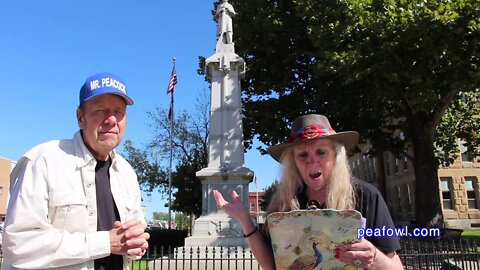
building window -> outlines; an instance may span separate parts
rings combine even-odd
[[[387,176],[390,176],[390,163],[389,156],[388,152],[385,152],[384,154],[385,168],[385,172]]]
[[[455,209],[453,207],[451,192],[451,183],[452,179],[451,178],[443,177],[441,179],[441,186],[442,202],[443,208],[446,210],[451,210]]]
[[[467,147],[463,144],[465,143],[464,141],[460,141],[460,145],[461,161],[464,162],[472,162],[472,158],[471,154],[466,151],[468,150]]]
[[[250,212],[256,212],[255,205],[255,203],[250,203]]]
[[[406,185],[406,191],[408,203],[408,212],[411,213],[412,211],[412,196],[410,188],[410,186],[408,183],[404,185]]]
[[[402,205],[401,190],[400,186],[398,184],[395,188],[397,200],[397,209],[398,213],[401,213],[403,209]]]
[[[364,166],[365,166],[364,170],[365,174],[365,178],[366,178],[368,182],[373,182],[373,179],[371,178],[370,167],[370,158],[366,157],[364,160]]]
[[[399,159],[397,158],[395,158],[395,163],[394,170],[395,174],[398,174],[399,172]]]
[[[369,171],[369,158],[367,156],[363,155],[362,160],[363,158],[363,165],[364,177],[365,181],[370,182],[372,182],[373,179],[371,179]]]
[[[357,160],[355,160],[351,162],[352,173],[355,177],[360,178],[361,178],[358,172]]]
[[[478,209],[477,194],[476,190],[477,186],[475,182],[476,178],[474,177],[465,177],[466,190],[468,202],[468,208],[471,209]]]
[[[471,155],[469,153],[465,152],[464,152],[461,154],[462,162],[471,162],[472,158],[471,160]]]
[[[355,161],[356,163],[356,165],[355,165],[357,169],[357,174],[359,178],[361,178],[360,171],[361,162],[360,164],[360,158]]]
[[[387,192],[388,202],[388,206],[393,219],[396,220],[398,219],[398,214],[396,210],[395,199],[395,193],[393,188],[389,188],[386,192]]]

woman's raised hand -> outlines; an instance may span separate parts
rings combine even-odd
[[[234,191],[231,192],[232,201],[230,202],[225,200],[222,194],[217,190],[213,190],[213,194],[216,201],[217,206],[219,210],[224,211],[224,212],[240,221],[245,218],[249,217],[248,211],[241,199],[239,195]]]

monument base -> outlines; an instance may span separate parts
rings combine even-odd
[[[218,247],[237,247],[244,248],[248,247],[248,245],[243,237],[217,237],[197,236],[193,236],[185,238],[185,247],[209,246],[209,248]]]
[[[248,247],[246,241],[243,237],[243,231],[239,223],[234,219],[222,212],[199,217],[195,222],[193,233],[193,235],[185,239],[185,247],[196,246],[234,247]]]

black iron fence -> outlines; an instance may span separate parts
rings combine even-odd
[[[151,251],[144,260],[133,262],[130,269],[135,270],[142,270],[147,269],[152,270],[175,269],[241,269],[245,270],[254,269],[261,269],[248,249],[229,247],[179,247],[179,248],[168,250]],[[461,240],[451,241],[447,241],[436,239],[431,240],[415,238],[403,238],[401,241],[402,250],[398,253],[406,269],[451,270],[464,269],[474,270],[475,269],[480,270],[480,247],[473,241]]]
[[[162,249],[157,252],[157,250],[150,251],[146,256],[146,258],[139,261],[133,261],[129,269],[134,270],[144,270],[146,269],[153,270],[198,269],[231,269],[256,270],[261,269],[249,249],[245,249],[241,247],[176,247],[178,248],[166,250]]]
[[[257,270],[261,269],[257,263],[250,250],[239,247],[179,247],[171,249],[150,250],[141,260],[133,261],[130,266],[131,270],[182,270],[205,269],[219,270],[228,269]],[[462,269],[475,270],[480,270],[480,247],[475,241],[460,240],[452,241],[432,240],[428,240],[416,238],[402,238],[401,241],[402,250],[398,253],[406,269],[448,270],[446,269],[457,270]]]
[[[401,241],[402,250],[398,253],[406,269],[437,269],[441,270],[450,269],[454,270],[461,269],[467,269],[471,270],[475,269],[480,270],[480,246],[474,241],[462,240],[448,241],[435,239],[431,240],[412,238],[402,238]]]

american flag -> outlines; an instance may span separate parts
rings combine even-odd
[[[175,64],[174,64],[170,78],[167,90],[167,94],[172,93],[173,93],[174,89],[174,87],[177,83],[177,77]]]

